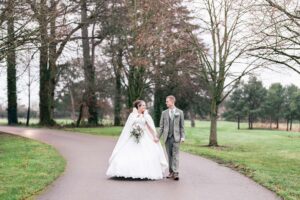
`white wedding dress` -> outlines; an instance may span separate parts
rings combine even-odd
[[[154,180],[163,178],[165,170],[169,167],[161,144],[160,142],[156,143],[154,142],[153,137],[147,126],[151,127],[151,129],[155,130],[154,122],[146,110],[144,115],[139,115],[136,109],[130,114],[116,145],[109,160],[109,166],[106,173],[107,176],[112,177],[138,178],[143,179],[150,179]],[[135,140],[134,137],[130,137],[130,133],[133,123],[137,123],[143,128],[144,132],[138,144]]]

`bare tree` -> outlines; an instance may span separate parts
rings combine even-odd
[[[83,27],[88,26],[90,22],[90,20],[95,18],[96,12],[86,17],[86,23],[81,23],[77,20],[70,20],[70,16],[76,14],[77,9],[82,5],[81,2],[68,2],[66,5],[64,1],[56,0],[45,0],[37,1],[26,0],[32,11],[32,14],[35,18],[37,22],[39,31],[37,41],[39,43],[40,63],[40,124],[45,125],[51,125],[55,124],[53,113],[54,113],[54,108],[55,90],[58,79],[57,63],[59,58],[62,54],[67,44],[71,41],[84,38],[85,40],[89,39],[82,37],[73,37],[73,35]]]
[[[27,83],[28,91],[28,104],[27,111],[26,122],[26,126],[29,126],[29,124],[31,116],[31,94],[32,84],[37,81],[38,81],[37,77],[34,76],[32,72],[32,68],[31,64],[32,64],[31,62],[33,59],[35,55],[35,53],[34,53],[26,60],[28,63],[26,67],[28,72],[28,79],[26,85]]]
[[[256,8],[253,19],[254,23],[252,31],[257,35],[256,44],[253,48],[251,54],[252,55],[270,62],[271,63],[288,67],[289,68],[298,73],[300,73],[300,55],[299,57],[300,49],[300,6],[299,1],[295,0],[288,1],[280,0],[276,1],[272,0],[262,0],[257,2],[256,3]]]
[[[203,29],[203,34],[207,34],[210,39],[210,44],[208,44],[206,50],[204,49],[200,39],[196,37],[196,34],[191,34],[191,43],[198,55],[198,64],[201,70],[201,75],[207,85],[211,102],[210,109],[210,116],[211,124],[210,131],[209,146],[218,146],[217,133],[217,128],[218,110],[219,106],[223,101],[239,83],[242,77],[246,75],[258,67],[255,63],[257,59],[250,59],[245,57],[246,53],[249,49],[252,35],[247,34],[247,28],[248,24],[244,20],[250,8],[249,1],[243,0],[200,0],[195,2],[200,4],[199,15],[203,14],[205,15],[198,18],[200,27]]]
[[[2,36],[0,40],[0,60],[6,58],[7,70],[7,89],[8,105],[7,109],[8,113],[8,124],[14,124],[18,123],[17,114],[17,64],[18,52],[22,50],[23,47],[35,37],[36,31],[34,28],[28,29],[27,24],[28,26],[32,18],[25,16],[28,8],[18,1],[13,1],[10,0],[6,1],[0,2],[0,11],[1,9],[0,18],[0,29]]]
[[[103,24],[105,20],[105,11],[107,7],[109,2],[104,0],[100,1],[91,1],[81,0],[80,3],[81,29],[81,35],[83,58],[83,65],[85,81],[85,93],[83,96],[83,100],[84,104],[88,107],[88,114],[89,112],[88,121],[89,125],[97,125],[98,123],[97,98],[96,94],[95,69],[95,52],[96,46],[100,45],[107,35],[106,31]],[[96,35],[95,28],[98,23],[100,27]],[[89,30],[90,25],[92,25],[92,31]],[[94,39],[98,39],[97,41]]]
[[[81,29],[82,39],[83,61],[84,69],[85,73],[86,87],[86,94],[85,96],[86,100],[89,110],[90,115],[88,119],[89,123],[97,124],[98,122],[98,117],[96,107],[95,85],[95,71],[94,66],[91,59],[91,55],[89,38],[88,39],[89,34],[88,30],[89,24],[87,10],[87,2],[86,0],[82,0],[81,3],[81,24],[82,22],[83,26]]]

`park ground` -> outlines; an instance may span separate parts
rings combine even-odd
[[[250,130],[246,129],[246,124],[242,124],[242,130],[236,130],[236,124],[232,122],[219,122],[218,135],[220,147],[207,147],[209,132],[209,122],[197,121],[196,128],[191,128],[187,122],[186,127],[187,138],[181,149],[190,153],[203,156],[214,160],[238,171],[244,174],[264,186],[274,191],[280,196],[287,200],[300,200],[300,181],[299,177],[300,173],[300,133],[295,132],[260,130]],[[27,145],[27,152],[33,153],[32,158],[41,163],[50,162],[43,169],[42,167],[29,169],[32,173],[38,170],[43,174],[47,174],[47,167],[56,166],[59,170],[49,179],[47,183],[39,183],[42,176],[32,176],[32,182],[37,183],[35,191],[38,191],[52,180],[62,171],[64,164],[60,157],[55,154],[55,151],[46,145],[45,157],[41,156],[34,156],[34,153],[42,153],[43,151],[34,151],[35,145],[44,145],[33,141],[34,146]],[[69,131],[98,135],[112,136],[117,137],[120,133],[123,127],[104,127],[100,128],[65,128]],[[5,188],[0,188],[0,192],[10,195],[10,191],[17,190],[15,185],[18,181],[14,175],[15,171],[1,165],[7,170],[0,176],[12,176],[15,178],[10,181]],[[6,151],[13,146],[18,149],[22,149],[25,143],[31,143],[32,141],[26,139],[22,142],[17,142],[20,138],[10,138],[5,134],[6,141],[1,143],[1,148],[6,147]],[[11,155],[1,156],[0,158],[1,164],[12,158],[18,156],[18,151],[11,151]],[[17,163],[12,163],[18,165],[25,162],[20,158]],[[20,191],[19,197],[26,194],[24,189]],[[27,184],[23,181],[23,187]],[[9,199],[21,199],[13,197]],[[12,160],[16,162],[17,158]],[[33,173],[34,175],[39,173]]]
[[[31,198],[43,190],[48,185],[54,181],[64,170],[65,166],[65,161],[55,149],[48,145],[35,141],[21,137],[10,135],[11,134],[0,133],[0,200],[15,200]]]

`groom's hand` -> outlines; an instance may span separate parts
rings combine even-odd
[[[181,138],[181,142],[182,144],[185,140],[185,138]]]

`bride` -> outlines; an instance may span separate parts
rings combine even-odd
[[[129,116],[115,147],[109,160],[109,166],[106,175],[112,177],[138,178],[143,179],[150,179],[154,180],[163,178],[165,171],[168,167],[167,161],[164,152],[157,136],[155,126],[153,121],[146,109],[146,103],[142,100],[136,100],[134,104],[133,112]]]

